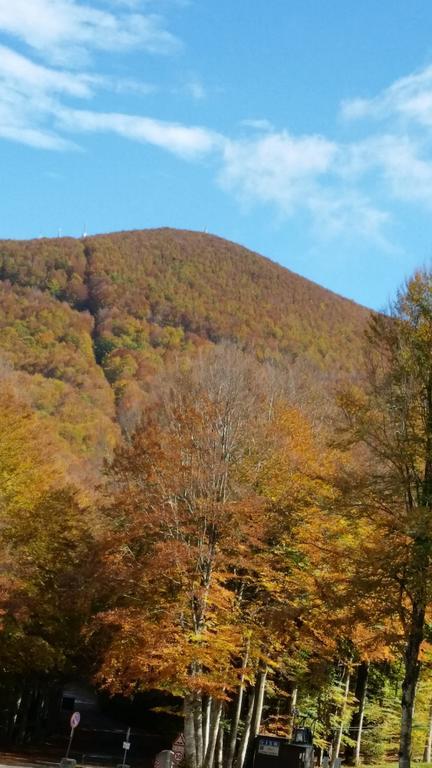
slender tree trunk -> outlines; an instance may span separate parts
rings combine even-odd
[[[224,762],[223,758],[224,736],[224,730],[222,725],[220,723],[219,728],[217,741],[216,762],[217,768],[223,768],[223,762]]]
[[[8,691],[8,704],[6,710],[6,728],[5,735],[7,741],[13,741],[13,737],[20,699],[21,689],[18,683],[15,681]],[[5,695],[5,689],[2,688],[1,692],[3,699]]]
[[[207,751],[209,742],[211,721],[212,699],[209,695],[206,702],[205,710],[204,725],[203,748],[203,754],[205,755]]]
[[[256,690],[255,687],[250,692],[248,709],[244,724],[244,731],[241,739],[235,764],[235,768],[242,768],[245,760],[247,748],[249,741],[250,730],[251,726],[255,703]]]
[[[349,736],[355,742],[355,746],[347,746],[345,750],[344,762],[350,765],[358,765],[360,761],[360,754],[365,705],[366,703],[366,694],[369,669],[369,663],[364,661],[358,665],[355,692],[355,697],[358,703],[357,707],[353,713],[349,730]]]
[[[25,682],[23,688],[15,721],[14,736],[14,743],[21,744],[25,741],[26,731],[27,733],[28,717],[32,695],[32,686],[30,682]]]
[[[413,603],[411,625],[404,656],[405,672],[402,688],[402,703],[399,760],[399,768],[410,768],[412,743],[412,726],[416,687],[420,670],[419,653],[424,633],[425,608],[423,603]]]
[[[236,704],[231,725],[228,752],[226,764],[226,768],[231,768],[232,766],[237,741],[238,727],[240,719],[243,701],[244,691],[244,671],[248,663],[249,649],[249,641],[248,643],[242,665],[242,670]]]
[[[248,754],[253,748],[253,744],[256,737],[259,733],[261,722],[264,702],[267,674],[267,666],[261,663],[257,676],[254,688],[255,688],[254,705],[252,716],[248,741],[245,755],[246,761],[248,758]]]
[[[202,710],[202,694],[198,693],[194,698],[194,726],[196,749],[196,759],[198,767],[202,766],[203,760],[203,733]]]
[[[251,740],[255,738],[258,735],[261,723],[262,715],[265,693],[267,673],[267,667],[265,666],[259,671],[255,686],[256,691],[255,700],[255,704],[251,727]]]
[[[361,747],[363,727],[365,708],[366,704],[367,686],[369,667],[369,663],[364,663],[365,665],[364,682],[359,701],[358,722],[358,728],[356,740],[355,755],[355,766],[359,766],[361,758]]]
[[[289,705],[288,733],[288,737],[292,740],[294,730],[295,720],[295,716],[297,700],[298,690],[297,686],[293,688],[290,698]]]
[[[187,768],[197,768],[196,757],[195,725],[194,722],[194,703],[191,695],[187,694],[184,699],[184,727],[185,749],[185,760]],[[198,768],[202,768],[199,765]]]
[[[237,741],[238,728],[240,720],[244,692],[241,686],[238,691],[231,723],[229,735],[228,752],[226,762],[226,768],[232,768],[233,760],[234,758]]]
[[[431,763],[432,759],[432,699],[430,702],[429,711],[428,732],[423,755],[423,761],[427,763]]]
[[[344,725],[344,719],[347,703],[349,691],[350,677],[350,672],[347,666],[346,673],[346,677],[345,681],[344,694],[342,704],[340,712],[340,725],[338,730],[337,737],[334,750],[332,757],[332,768],[334,768],[339,755],[342,740]]]
[[[212,768],[214,759],[217,740],[222,710],[222,702],[218,701],[213,701],[212,704],[211,723],[208,746],[206,752],[203,764],[204,768]]]

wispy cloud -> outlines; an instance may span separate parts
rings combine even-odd
[[[386,134],[372,137],[348,147],[345,156],[345,161],[338,171],[345,176],[359,181],[367,174],[376,174],[384,186],[388,196],[396,200],[420,203],[427,208],[432,208],[432,147],[415,136],[392,134]]]
[[[193,75],[188,77],[180,88],[175,88],[173,93],[178,93],[189,97],[197,101],[202,101],[207,98],[207,92],[205,87],[203,83],[198,76]]]
[[[360,98],[344,101],[341,108],[342,116],[348,120],[353,120],[371,118],[381,120],[390,120],[396,117],[419,123],[428,127],[432,126],[432,66],[428,66],[417,72],[397,80],[389,87],[373,98],[368,99]]]
[[[98,112],[94,110],[74,107],[65,104],[64,97],[73,97],[90,100],[96,89],[107,85],[104,79],[77,73],[71,74],[62,70],[54,69],[39,65],[5,47],[0,45],[0,136],[36,147],[54,150],[76,148],[76,144],[65,135],[84,133],[113,133],[128,139],[150,144],[188,159],[198,158],[215,150],[223,140],[220,135],[201,127],[187,126],[174,122],[156,120],[145,116]]]
[[[3,87],[26,93],[43,92],[53,94],[63,94],[83,98],[88,98],[92,95],[94,87],[103,81],[96,76],[69,72],[61,69],[53,69],[39,64],[3,45],[0,45],[0,75]]]
[[[297,206],[301,197],[307,194],[316,178],[329,171],[337,151],[337,145],[319,136],[293,137],[286,132],[269,134],[259,138],[233,141],[227,141],[224,148],[223,167],[220,176],[220,181],[223,186],[243,197],[269,203],[275,203],[288,214]]]
[[[57,123],[61,128],[72,132],[113,133],[128,139],[150,144],[178,155],[186,159],[196,159],[216,150],[224,141],[222,136],[204,128],[157,120],[147,117],[113,113],[102,113],[90,111],[66,109],[62,108],[56,114]]]
[[[391,216],[389,212],[380,208],[362,191],[349,188],[339,187],[329,188],[321,185],[305,202],[305,206],[311,215],[315,234],[320,238],[350,238],[354,236],[372,243],[387,252],[394,252],[396,249],[386,233],[387,228],[391,221]]]
[[[235,199],[250,206],[267,205],[286,218],[304,211],[310,218],[313,230],[337,238],[347,233],[364,237],[383,248],[392,249],[388,234],[392,224],[391,208],[395,200],[432,209],[432,66],[398,80],[373,98],[354,99],[341,104],[342,115],[347,121],[362,120],[363,138],[342,142],[323,135],[296,135],[286,130],[276,130],[266,118],[246,118],[227,136],[204,125],[157,119],[138,107],[133,115],[122,109],[98,109],[100,91],[109,91],[113,94],[149,94],[158,86],[131,78],[97,73],[98,52],[105,51],[119,52],[139,48],[149,53],[174,53],[182,44],[167,28],[161,16],[149,13],[150,0],[0,0],[0,27],[9,42],[0,46],[0,137],[47,150],[74,150],[84,134],[108,134],[154,146],[192,162],[211,157],[217,183]],[[199,77],[192,73],[174,93],[201,101],[208,95]]]
[[[89,99],[91,95],[94,78],[45,67],[34,62],[4,46],[0,46],[0,133],[1,137],[42,149],[63,150],[76,146],[71,141],[61,136],[53,129],[51,117],[57,106],[56,100],[59,95]]]
[[[99,49],[117,51],[138,46],[147,52],[167,53],[178,49],[180,42],[165,29],[160,16],[138,13],[141,3],[125,4],[115,1],[107,4],[106,0],[100,0],[98,8],[93,4],[64,0],[0,0],[0,31],[12,38],[18,38],[33,49],[32,59],[8,45],[0,44],[0,137],[39,148],[61,150],[76,148],[75,142],[62,135],[65,119],[61,128],[58,116],[67,114],[67,102],[85,99],[89,103],[102,89],[113,94],[129,94],[146,95],[156,90],[154,85],[133,78],[102,75],[82,70],[82,63],[89,60]],[[43,64],[34,58],[37,53],[47,62]],[[79,120],[75,121],[79,131]]]
[[[252,139],[225,142],[223,166],[219,176],[219,183],[241,200],[252,205],[258,203],[270,204],[287,217],[303,210],[310,215],[314,229],[322,235],[335,237],[354,232],[387,249],[392,248],[383,232],[390,219],[389,214],[374,204],[365,193],[352,184],[348,174],[341,174],[341,169],[348,160],[350,152],[346,148],[321,136],[292,136],[285,131],[277,133],[273,131]]]
[[[340,143],[326,137],[306,136],[292,136],[256,121],[244,121],[243,125],[262,132],[257,138],[227,143],[220,182],[236,196],[251,203],[269,203],[288,216],[302,210],[309,211],[314,227],[337,237],[344,232],[355,233],[371,240],[388,250],[394,248],[387,234],[393,223],[391,210],[395,201],[431,210],[432,204],[432,65],[398,80],[372,98],[347,100],[341,106],[342,117],[349,121],[362,120],[366,138]]]
[[[242,120],[240,124],[245,127],[253,129],[257,131],[266,132],[273,132],[274,128],[272,124],[268,119],[264,118],[248,118]]]
[[[51,62],[71,65],[87,61],[94,50],[121,51],[136,47],[152,53],[171,53],[180,46],[179,40],[164,27],[163,21],[159,15],[139,13],[127,8],[117,9],[116,13],[106,7],[98,8],[87,3],[79,3],[73,0],[10,0],[0,0],[0,29],[25,43]]]

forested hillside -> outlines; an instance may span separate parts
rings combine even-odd
[[[185,768],[245,768],[258,732],[290,738],[301,721],[313,724],[317,760],[322,766],[325,754],[336,768],[340,754],[352,766],[400,756],[400,768],[410,768],[411,755],[432,762],[432,273],[418,271],[395,299],[390,316],[374,314],[234,244],[204,234],[157,230],[85,238],[0,243],[0,742],[14,745],[46,739],[57,716],[61,685],[78,675],[109,694],[132,698],[139,692],[155,692],[162,709],[174,712],[185,739]]]
[[[128,432],[136,425],[152,377],[173,357],[190,353],[204,345],[230,341],[251,352],[261,361],[272,361],[281,366],[293,366],[320,374],[333,377],[340,371],[351,373],[357,365],[368,311],[235,244],[207,234],[163,229],[104,235],[77,240],[66,238],[0,242],[0,351],[3,377],[13,378],[16,389],[56,431],[61,440],[88,475],[89,467],[97,468],[105,456],[109,455],[118,436],[118,421]]]

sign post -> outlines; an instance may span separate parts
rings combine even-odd
[[[80,721],[80,712],[74,712],[71,717],[70,720],[71,731],[67,750],[65,758],[67,760],[69,757],[70,750],[75,730],[78,725]]]
[[[122,768],[125,768],[126,759],[127,753],[130,748],[130,740],[129,742],[130,736],[130,731],[131,731],[130,727],[128,727],[125,740],[123,743],[123,749],[124,751],[122,764]]]
[[[185,742],[183,734],[179,734],[173,743],[172,747],[174,766],[178,766],[183,759],[185,750]]]

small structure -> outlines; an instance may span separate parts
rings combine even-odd
[[[310,728],[303,727],[296,729],[291,740],[282,737],[261,735],[257,736],[254,742],[253,751],[248,768],[313,768],[314,764],[314,750],[312,738],[312,733]]]

